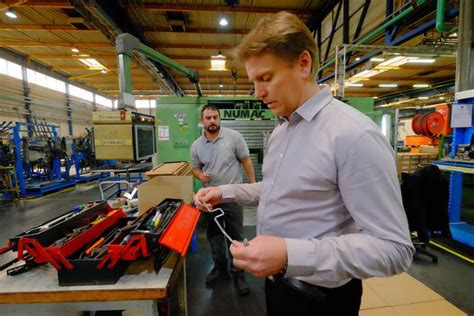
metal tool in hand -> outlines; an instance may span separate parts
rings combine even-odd
[[[227,239],[232,243],[235,241],[227,234],[227,233],[220,223],[218,219],[223,216],[224,216],[225,212],[220,208],[211,209],[208,205],[202,201],[201,202],[206,208],[209,213],[215,212],[219,211],[221,213],[214,217],[214,220],[216,224]],[[249,244],[248,240],[245,238],[243,241],[244,246],[248,246]]]

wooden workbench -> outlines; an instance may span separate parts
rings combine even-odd
[[[172,256],[158,273],[145,271],[138,274],[127,274],[121,277],[117,283],[112,285],[64,286],[59,286],[57,272],[50,265],[44,265],[22,274],[14,276],[8,276],[5,271],[0,272],[0,315],[4,316],[29,315],[39,316],[48,315],[78,315],[78,311],[113,310],[127,310],[127,315],[157,315],[160,309],[160,315],[166,314],[169,309],[168,300],[171,292],[176,285],[180,299],[180,313],[185,313],[185,288],[184,257]]]

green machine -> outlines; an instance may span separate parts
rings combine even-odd
[[[176,161],[190,161],[190,148],[192,144],[202,133],[199,122],[201,107],[207,104],[214,104],[219,108],[222,121],[239,120],[248,120],[250,125],[255,120],[273,120],[273,115],[263,102],[251,96],[227,97],[169,97],[161,97],[156,100],[157,144],[159,162]],[[225,126],[225,121],[221,124]]]
[[[368,116],[380,127],[382,131],[389,139],[393,145],[394,148],[397,148],[398,136],[398,112],[391,108],[387,108],[379,110],[374,110],[374,99],[371,97],[344,97],[342,101],[352,106]]]

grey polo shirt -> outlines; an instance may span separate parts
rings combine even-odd
[[[410,238],[406,216],[403,207],[393,151],[389,143],[380,130],[369,118],[353,108],[333,98],[327,87],[309,99],[293,113],[288,120],[281,120],[270,137],[263,165],[263,181],[255,184],[227,185],[221,186],[224,202],[235,201],[240,204],[258,204],[257,219],[257,234],[283,237],[286,241],[288,257],[287,277],[296,277],[309,283],[327,287],[335,287],[345,284],[352,278],[362,279],[374,276],[387,276],[402,272],[410,266],[414,249]]]
[[[242,171],[240,165],[240,160],[249,156],[249,150],[245,141],[240,133],[229,128],[221,127],[219,135],[214,141],[210,141],[203,135],[192,143],[191,150],[192,167],[201,169],[202,171],[210,174],[211,178],[209,183],[203,183],[204,187],[226,184],[235,184],[242,183]]]

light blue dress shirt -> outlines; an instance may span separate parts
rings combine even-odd
[[[390,276],[406,270],[411,264],[414,251],[402,202],[399,183],[397,177],[394,151],[376,124],[359,111],[332,97],[329,88],[325,88],[309,99],[293,113],[288,120],[282,119],[271,135],[263,165],[263,181],[255,184],[221,185],[224,201],[233,201],[245,205],[258,205],[257,216],[257,234],[283,237],[287,243],[288,263],[286,277],[294,277],[309,283],[331,288],[340,286],[355,278],[362,279],[375,276]]]

